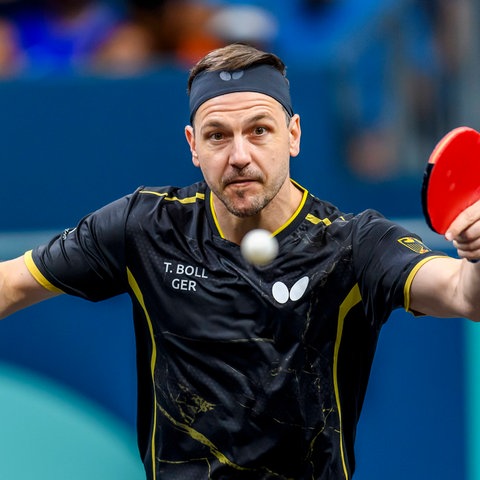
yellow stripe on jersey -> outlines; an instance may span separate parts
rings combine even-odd
[[[331,221],[327,218],[321,219],[311,214],[307,214],[306,219],[308,221],[315,225],[319,223],[323,223],[328,226],[331,225]]]
[[[213,198],[213,194],[210,190],[210,195],[209,199],[210,205],[210,209],[212,213],[212,217],[218,232],[221,238],[225,239],[225,237],[221,228],[219,224],[218,220],[214,206]]]
[[[162,413],[177,429],[186,433],[195,440],[208,447],[211,452],[221,463],[238,470],[249,471],[252,469],[240,466],[232,462],[205,436],[191,427],[176,420],[158,403],[157,405],[155,383],[155,370],[157,355],[156,345],[154,335],[152,322],[144,301],[143,295],[138,284],[130,270],[127,267],[128,282],[134,293],[137,300],[143,309],[148,326],[152,347],[152,352],[150,366],[150,371],[152,382],[152,387],[154,394],[153,423],[151,442],[151,454],[152,476],[153,480],[156,480],[156,470],[155,441],[157,422],[157,406]]]
[[[291,180],[295,185],[303,191],[303,194],[302,199],[297,209],[296,210],[287,222],[278,229],[272,233],[272,236],[274,236],[281,232],[283,230],[289,225],[293,222],[293,220],[297,217],[299,213],[303,208],[307,199],[308,195],[308,191],[302,187],[292,180]]]
[[[150,194],[155,195],[160,197],[164,197],[165,202],[166,201],[176,201],[183,204],[189,204],[194,203],[199,199],[203,200],[205,199],[205,195],[206,194],[197,192],[195,196],[182,198],[174,197],[169,197],[167,192],[163,193],[146,190],[142,190],[138,193],[143,194]]]
[[[344,447],[341,406],[338,381],[338,359],[340,346],[342,338],[344,323],[346,317],[352,308],[362,300],[360,290],[358,285],[356,283],[340,306],[339,310],[337,332],[334,351],[333,372],[334,387],[335,395],[338,410],[340,433],[340,449],[342,462],[345,478],[347,480],[349,479],[345,456]]]
[[[433,255],[435,256],[430,256],[423,259],[415,265],[409,274],[405,283],[404,288],[404,309],[408,312],[414,313],[410,309],[411,297],[410,292],[411,294],[411,285],[416,274],[421,267],[427,262],[433,259],[438,258],[446,258],[441,255]],[[423,312],[418,312],[421,313]]]
[[[45,288],[50,291],[57,293],[65,293],[60,289],[55,286],[48,281],[40,271],[33,260],[31,249],[24,254],[24,260],[27,267],[30,272],[37,282]]]
[[[150,370],[152,382],[152,387],[154,399],[153,412],[153,423],[151,443],[151,456],[152,478],[154,480],[156,479],[156,468],[155,445],[157,407],[155,381],[155,377],[154,377],[157,354],[152,322],[145,304],[143,295],[136,280],[131,272],[127,267],[128,282],[134,293],[136,298],[143,310],[148,324],[152,348],[152,352],[150,366]]]

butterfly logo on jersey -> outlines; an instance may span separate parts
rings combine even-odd
[[[277,302],[281,304],[285,304],[289,300],[294,301],[298,301],[305,293],[309,283],[309,276],[304,276],[295,282],[291,288],[289,289],[286,284],[280,281],[274,283],[272,287],[272,294],[274,298]]]

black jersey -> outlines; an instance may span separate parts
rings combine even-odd
[[[137,345],[139,399],[138,404],[138,442],[149,480],[266,479],[306,479],[331,480],[350,479],[354,469],[354,438],[380,328],[394,308],[409,308],[409,286],[417,268],[435,255],[416,236],[371,210],[355,216],[342,214],[336,207],[304,192],[302,203],[289,222],[276,232],[280,255],[267,267],[253,267],[242,258],[239,246],[223,238],[212,207],[212,194],[202,182],[183,188],[143,188],[83,218],[75,229],[67,230],[46,245],[25,254],[31,273],[47,287],[96,301],[126,292],[132,297]]]

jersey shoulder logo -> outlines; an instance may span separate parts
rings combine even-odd
[[[428,247],[419,240],[413,237],[403,237],[398,239],[398,242],[402,245],[417,253],[422,254],[426,253],[431,251]]]
[[[299,300],[305,293],[309,283],[309,276],[304,276],[295,282],[291,288],[289,289],[286,284],[280,281],[274,283],[272,287],[272,294],[275,300],[279,303],[283,304],[290,300],[295,302]]]

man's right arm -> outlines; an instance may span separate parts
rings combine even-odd
[[[8,261],[0,262],[0,318],[4,318],[9,315],[17,311],[44,300],[51,298],[60,294],[60,292],[55,292],[47,289],[38,282],[27,267],[25,262],[24,255]]]

